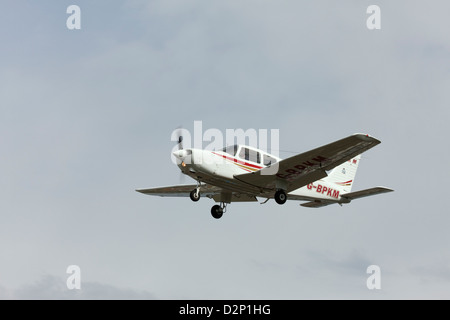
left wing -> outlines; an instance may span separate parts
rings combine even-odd
[[[282,160],[274,165],[267,167],[255,172],[237,175],[236,174],[235,178],[245,183],[265,189],[273,190],[277,188],[285,189],[286,192],[290,192],[327,176],[326,172],[379,144],[379,140],[364,134],[356,134],[351,136],[317,148],[295,156]]]
[[[202,184],[200,188],[200,195],[208,198],[213,199],[217,202],[223,201],[227,203],[232,202],[238,202],[257,201],[256,197],[250,195],[234,192],[229,191],[216,186],[211,185],[207,184]],[[175,186],[160,187],[148,189],[139,189],[135,191],[145,194],[166,197],[189,197],[191,191],[197,188],[197,185],[179,185]]]
[[[175,186],[160,187],[148,189],[139,189],[135,191],[145,194],[165,197],[188,197],[191,191],[197,188],[197,185],[179,185]],[[203,184],[201,187],[201,194],[205,196],[212,196],[217,193],[220,193],[222,189],[211,185]]]

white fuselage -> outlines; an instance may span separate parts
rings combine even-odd
[[[236,146],[235,155],[222,151],[213,151],[197,149],[187,149],[174,152],[178,166],[184,174],[186,174],[198,181],[213,185],[235,192],[239,192],[261,197],[272,198],[274,193],[274,188],[268,188],[264,189],[241,181],[235,177],[243,174],[257,171],[281,159],[257,149],[246,146]],[[328,181],[324,178],[288,193],[288,197],[300,200],[326,200],[339,201],[343,192],[342,187],[334,183]],[[254,159],[250,158],[254,155]]]

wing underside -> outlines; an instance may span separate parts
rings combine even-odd
[[[207,184],[202,184],[200,188],[202,196],[212,199],[217,202],[224,202],[228,203],[233,202],[244,202],[257,201],[257,198],[253,195],[242,193],[234,192],[215,186]],[[162,187],[147,189],[140,189],[135,191],[148,195],[158,196],[165,197],[189,197],[191,191],[196,189],[198,185],[179,185],[173,186]]]

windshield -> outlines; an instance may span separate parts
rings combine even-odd
[[[273,157],[269,155],[265,154],[264,155],[264,160],[263,164],[266,166],[269,166],[277,162],[277,160]]]
[[[245,160],[250,161],[257,163],[260,163],[260,153],[256,151],[244,147],[242,148],[241,149],[239,155],[240,158]]]
[[[229,146],[225,148],[224,147],[221,151],[229,154],[234,157],[236,154],[238,147],[237,145],[232,145],[234,146]]]

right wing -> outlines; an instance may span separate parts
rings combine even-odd
[[[273,190],[276,188],[281,188],[286,190],[286,192],[290,192],[327,176],[326,172],[379,144],[379,140],[364,134],[356,134],[351,136],[317,148],[283,160],[273,165],[251,173],[236,175],[235,178],[245,183],[267,190]]]

